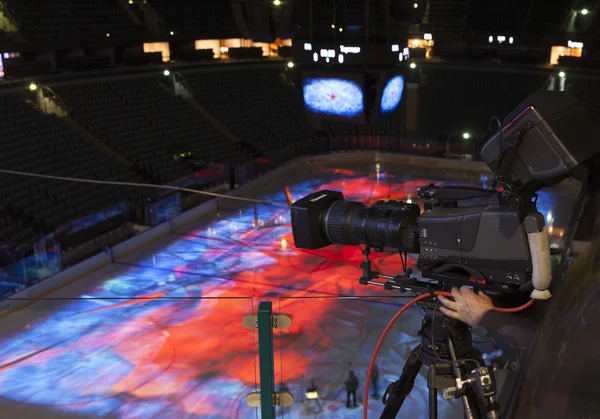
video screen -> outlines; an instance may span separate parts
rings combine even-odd
[[[306,109],[310,117],[323,120],[365,122],[365,112],[363,91],[364,77],[361,75],[315,75],[309,74],[304,77],[303,86],[303,96]]]
[[[404,88],[404,79],[402,75],[397,75],[392,77],[387,81],[383,90],[380,107],[381,113],[389,113],[395,111],[398,107],[401,101]]]

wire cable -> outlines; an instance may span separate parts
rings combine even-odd
[[[166,185],[161,185],[142,183],[127,182],[111,181],[88,179],[68,177],[50,175],[38,174],[34,173],[0,169],[0,173],[10,174],[20,176],[24,176],[33,177],[56,180],[96,184],[101,184],[121,186],[127,186],[142,187],[158,189],[165,189],[216,197],[233,200],[256,203],[275,205],[288,207],[290,205],[275,202],[260,200],[249,198],[231,196],[212,192],[195,190],[189,188]]]
[[[423,294],[414,298],[402,307],[400,309],[392,318],[382,333],[373,352],[369,365],[365,387],[363,411],[363,419],[368,419],[369,385],[373,369],[377,356],[385,338],[398,318],[410,307],[414,304],[432,296],[429,294]],[[524,310],[533,304],[534,300],[531,300],[520,307],[510,308],[498,308],[494,307],[492,310],[501,312],[512,313]],[[438,291],[433,293],[436,296],[452,297],[451,293],[447,292]]]

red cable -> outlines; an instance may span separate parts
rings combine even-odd
[[[412,305],[417,302],[430,297],[430,294],[422,294],[412,299],[398,311],[390,321],[382,333],[378,342],[375,348],[370,362],[366,380],[364,398],[363,419],[368,419],[369,385],[375,361],[381,346],[387,334],[398,318]],[[525,304],[519,307],[513,308],[497,308],[495,307],[491,310],[508,313],[513,313],[524,310],[533,304],[534,300],[530,300]],[[433,292],[437,296],[453,297],[450,292]]]

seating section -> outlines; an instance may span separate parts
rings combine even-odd
[[[570,76],[567,80],[567,90],[570,91],[598,122],[600,122],[600,80],[587,77],[582,77]]]
[[[200,1],[178,0],[149,0],[149,3],[163,20],[165,25],[166,30],[175,32],[177,35],[190,34],[197,35],[206,38],[239,38],[240,34],[236,26],[234,19],[230,1]]]
[[[419,132],[422,137],[436,140],[451,132],[458,133],[469,132],[476,137],[485,137],[488,132],[490,117],[495,115],[501,120],[530,94],[542,88],[548,76],[544,73],[520,74],[483,70],[438,68],[422,68],[422,81],[419,87],[418,116]]]
[[[300,26],[301,28],[308,29],[312,16],[312,25],[314,30],[328,29],[333,32],[331,25],[337,22],[337,18],[335,18],[334,7],[342,6],[342,1],[338,0],[330,1],[299,0],[294,3],[294,18]]]
[[[516,0],[506,0],[502,2],[492,2],[484,0],[472,0],[469,4],[467,29],[471,31],[486,31],[492,35],[505,34],[507,37],[516,35],[524,26],[527,19],[530,1]]]
[[[21,33],[29,41],[52,41],[67,40],[106,39],[108,33],[111,38],[132,39],[147,34],[146,28],[141,25],[137,25],[127,13],[119,0],[59,0],[55,1],[35,0],[7,0],[6,2],[12,14],[19,23]]]
[[[392,2],[385,0],[372,0],[368,1],[369,9],[369,15],[368,26],[365,17],[365,0],[337,0],[333,1],[295,0],[293,8],[293,20],[298,26],[296,33],[301,39],[307,39],[311,35],[310,31],[312,27],[312,34],[318,37],[329,38],[334,35],[338,41],[364,40],[367,30],[371,40],[387,40],[391,37],[400,36],[404,33],[396,18],[406,21],[409,17],[406,12],[407,8],[403,2]],[[412,4],[408,11],[412,11]]]
[[[573,1],[569,0],[555,0],[547,2],[534,1],[529,14],[526,31],[528,35],[528,43],[537,38],[554,40],[557,33],[558,34],[562,25],[567,17],[569,9],[573,5]]]
[[[22,94],[2,94],[0,102],[0,125],[2,129],[0,144],[2,151],[2,167],[9,170],[37,173],[57,176],[120,181],[142,181],[126,168],[113,161],[94,146],[78,136],[67,124],[55,117],[41,113]],[[95,213],[100,209],[115,203],[142,199],[142,192],[138,189],[95,184],[77,183],[13,175],[0,174],[0,192],[3,198],[0,205],[0,240],[5,244],[30,242],[66,224],[71,220]]]
[[[168,79],[153,76],[140,78],[137,76],[133,79],[116,80],[85,83],[74,88],[70,85],[57,85],[52,87],[63,98],[71,115],[100,140],[132,162],[136,163],[141,172],[152,178],[154,182],[169,183],[189,173],[187,166],[174,158],[184,153],[192,153],[191,157],[204,162],[231,164],[240,163],[247,159],[241,145],[226,139],[207,121],[184,100],[173,95],[162,82]]]
[[[294,142],[314,136],[313,132],[305,118],[302,106],[302,100],[295,87],[287,83],[282,75],[285,70],[282,64],[258,66],[246,69],[241,67],[213,72],[192,72],[185,75],[194,89],[197,98],[211,114],[223,123],[236,135],[256,148],[261,154],[273,150],[284,147]]]
[[[463,32],[465,24],[465,18],[469,4],[467,0],[430,0],[429,5],[428,12],[424,21],[425,26],[427,31],[431,32],[436,36],[439,34],[454,34]]]
[[[381,115],[372,120],[367,123],[361,124],[333,123],[328,123],[326,128],[330,135],[336,137],[361,136],[374,136],[382,138],[402,138],[404,135],[404,120],[403,122],[404,113],[403,104],[395,111],[388,114]]]
[[[11,211],[4,207],[0,207],[0,238],[2,238],[0,242],[0,248],[11,248],[16,247],[25,242],[32,242],[41,237],[42,235],[33,228],[25,223],[25,221],[18,217],[11,214]]]

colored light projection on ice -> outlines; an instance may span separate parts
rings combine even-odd
[[[401,76],[395,76],[388,81],[384,89],[381,101],[381,113],[388,113],[396,110],[397,109],[402,97],[404,86],[404,78]]]
[[[171,239],[145,256],[132,256],[116,262],[114,272],[68,301],[45,301],[2,319],[0,345],[0,399],[5,404],[38,409],[39,417],[47,417],[54,411],[70,417],[225,419],[258,418],[257,410],[244,405],[247,392],[255,391],[258,371],[256,335],[240,326],[244,315],[256,312],[259,301],[273,301],[275,311],[292,315],[292,328],[275,335],[277,387],[284,382],[300,401],[309,377],[317,377],[327,411],[323,417],[347,417],[344,397],[340,397],[349,361],[365,383],[364,370],[380,333],[404,300],[380,288],[359,286],[361,247],[333,246],[317,250],[294,249],[288,210],[283,206],[260,204],[256,207],[242,205],[221,211],[219,216],[188,232],[171,235]],[[414,199],[418,187],[440,179],[411,179],[382,172],[366,174],[344,169],[322,169],[315,177],[289,185],[289,194],[294,201],[318,189],[341,190],[348,200],[358,200],[370,204],[382,199]],[[408,312],[380,357],[381,378],[397,379],[406,355],[419,340],[415,333],[423,314],[417,309]],[[404,408],[415,418],[427,418],[426,373],[420,375]],[[373,270],[399,273],[402,265],[395,251],[373,254]],[[557,198],[543,191],[538,202],[546,220],[565,219],[559,211],[548,215]],[[281,191],[260,197],[266,201],[283,204],[288,201],[282,184]],[[444,401],[440,402],[440,417],[454,418],[459,412]],[[299,404],[284,416],[301,419],[303,406]],[[372,402],[370,415],[377,418],[382,405]],[[409,258],[409,267],[416,261]]]
[[[350,80],[338,78],[307,78],[304,83],[303,92],[305,106],[314,113],[332,116],[337,116],[349,119],[355,118],[361,116],[364,112],[364,105],[362,87],[357,83]]]

